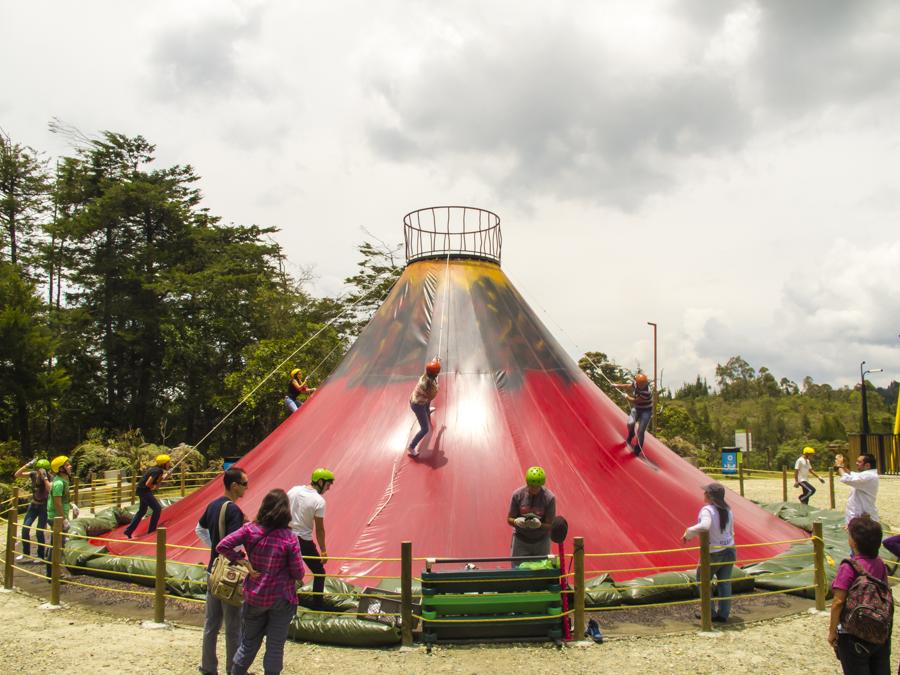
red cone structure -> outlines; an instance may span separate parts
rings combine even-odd
[[[414,557],[508,556],[512,531],[506,521],[511,492],[523,484],[526,467],[539,464],[547,471],[547,487],[557,495],[557,512],[568,519],[570,536],[583,536],[588,553],[679,549],[684,526],[693,523],[702,502],[702,487],[711,480],[648,434],[644,453],[659,469],[635,457],[624,445],[626,416],[580,370],[530,309],[499,266],[499,231],[487,254],[463,243],[450,257],[429,257],[429,242],[407,242],[412,261],[338,369],[307,403],[239,462],[249,477],[249,488],[240,505],[251,519],[267,490],[308,482],[312,471],[319,466],[334,470],[337,482],[327,496],[326,524],[330,574],[344,574],[373,585],[379,580],[365,575],[399,575],[399,561],[379,562],[378,558],[398,558],[402,540],[412,541]],[[739,544],[794,539],[804,534],[736,494],[729,493]],[[408,400],[425,363],[437,354],[441,357],[440,391],[434,403],[433,430],[419,445],[421,455],[413,460],[405,451],[418,426]],[[163,512],[160,524],[167,527],[169,543],[199,546],[193,530],[207,503],[222,492],[222,480],[218,479]],[[669,553],[588,559],[588,571],[695,564],[697,552]],[[739,549],[738,560],[767,558],[788,548],[783,544]],[[205,552],[174,549],[170,554],[173,559],[206,563]],[[150,554],[146,547],[126,542],[110,545],[115,554]],[[620,580],[651,573],[642,571],[612,574]],[[136,539],[146,539],[147,519],[137,530]]]

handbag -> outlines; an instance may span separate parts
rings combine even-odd
[[[244,581],[248,574],[248,570],[242,565],[232,564],[225,555],[218,555],[213,564],[208,583],[211,594],[223,602],[233,606],[241,606],[243,602],[243,587]],[[225,529],[225,516],[227,507],[230,502],[226,501],[221,507],[218,522],[220,538]]]

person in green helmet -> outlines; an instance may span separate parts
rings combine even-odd
[[[546,477],[544,469],[538,466],[528,468],[525,475],[526,485],[513,492],[508,513],[508,524],[514,529],[511,548],[511,557],[530,556],[545,556],[550,554],[551,543],[550,538],[550,530],[556,514],[555,495],[545,487]],[[521,561],[513,561],[513,566],[517,567]]]
[[[14,478],[23,478],[27,475],[32,487],[32,499],[25,516],[22,527],[22,554],[16,557],[16,562],[35,563],[39,564],[47,555],[44,532],[48,525],[47,506],[51,484],[49,475],[50,463],[47,459],[33,459],[15,471]],[[31,558],[31,525],[37,520],[36,536],[37,542],[37,558]]]
[[[326,503],[323,495],[333,485],[335,478],[333,472],[325,468],[318,468],[312,472],[310,484],[293,486],[287,493],[291,510],[291,529],[297,537],[303,560],[313,575],[312,588],[313,592],[312,609],[319,611],[324,608],[325,565],[327,561],[324,520]],[[314,530],[316,543],[312,542]]]

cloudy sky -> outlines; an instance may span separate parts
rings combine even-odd
[[[503,218],[503,268],[572,355],[599,349],[626,366],[653,366],[650,321],[658,322],[663,385],[676,386],[700,373],[712,380],[715,365],[736,354],[781,376],[847,385],[858,378],[860,360],[885,370],[871,379],[884,386],[900,373],[900,3],[825,0],[556,2],[537,1],[228,2],[224,0],[74,3],[0,0],[0,126],[16,140],[58,155],[67,151],[64,140],[48,132],[47,122],[55,116],[89,133],[105,129],[143,135],[156,144],[161,163],[192,163],[201,175],[207,206],[227,221],[276,226],[292,266],[315,270],[315,292],[337,294],[358,260],[354,248],[369,232],[388,242],[402,241],[402,214],[432,204],[470,204],[493,210]]]

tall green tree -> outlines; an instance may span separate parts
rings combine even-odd
[[[2,409],[6,417],[15,419],[13,436],[18,438],[23,455],[30,456],[32,451],[31,413],[34,406],[43,400],[49,390],[58,396],[63,393],[68,383],[64,373],[58,366],[47,366],[54,354],[55,342],[44,320],[44,307],[33,284],[22,276],[21,271],[10,262],[0,260],[0,390],[3,394]]]
[[[33,236],[47,215],[50,191],[46,160],[35,150],[14,141],[0,128],[0,224],[3,230],[2,249],[7,261],[14,265],[27,264],[33,247]]]

